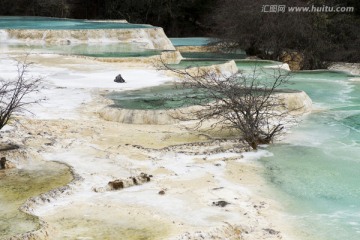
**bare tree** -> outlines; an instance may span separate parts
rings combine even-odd
[[[26,108],[31,104],[37,103],[44,99],[42,99],[29,97],[30,94],[38,93],[41,88],[42,78],[35,78],[27,76],[28,70],[30,64],[25,61],[23,62],[17,62],[17,75],[16,79],[11,80],[7,80],[1,79],[0,82],[0,129],[2,129],[9,121],[14,114],[20,114],[26,112],[30,111]]]
[[[202,126],[204,122],[210,121],[212,129],[219,126],[223,129],[235,130],[253,149],[257,149],[258,145],[271,143],[275,137],[281,133],[284,128],[284,124],[288,121],[289,111],[285,109],[285,104],[281,101],[276,93],[281,91],[277,89],[288,82],[288,74],[282,74],[280,70],[273,69],[274,73],[264,79],[260,76],[259,71],[255,68],[251,74],[240,72],[227,76],[220,74],[211,68],[201,69],[202,68],[179,70],[173,69],[163,64],[163,69],[169,70],[179,75],[181,80],[177,87],[186,90],[185,105],[197,105],[201,107],[192,107],[181,110],[180,114],[174,114],[175,117],[184,120],[198,120],[197,128]]]

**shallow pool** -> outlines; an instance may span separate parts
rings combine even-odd
[[[161,50],[149,49],[143,47],[141,43],[109,43],[73,44],[64,45],[46,44],[31,44],[11,43],[13,44],[2,45],[1,48],[5,49],[12,52],[18,52],[22,53],[28,51],[32,53],[49,54],[74,55],[94,57],[101,58],[116,58],[139,57],[148,57],[152,56],[161,55],[162,51]]]
[[[199,98],[202,94],[190,89],[184,89],[178,88],[172,84],[165,84],[163,85],[135,90],[120,92],[115,92],[107,95],[108,98],[114,101],[114,105],[112,107],[128,109],[149,110],[155,110],[174,109],[187,106],[193,105],[194,98]]]
[[[0,181],[1,185],[0,190],[0,210],[1,214],[0,223],[0,239],[6,239],[12,236],[30,231],[37,230],[40,226],[37,217],[31,216],[20,211],[19,208],[29,197],[37,196],[42,193],[46,193],[52,189],[66,185],[72,180],[72,175],[69,168],[65,165],[53,162],[48,162],[39,164],[36,166],[29,166],[22,169],[18,169],[0,170]]]
[[[170,38],[170,39],[174,46],[205,46],[214,42],[216,40],[212,38],[200,37],[190,37],[188,38]]]
[[[45,30],[69,30],[92,29],[120,29],[143,28],[154,28],[150,25],[134,24],[119,22],[104,22],[81,20],[67,19],[59,18],[37,17],[20,17],[16,16],[12,17],[8,17],[2,16],[0,19],[0,29],[30,29]]]

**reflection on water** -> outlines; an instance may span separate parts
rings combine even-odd
[[[51,162],[47,163],[42,163],[34,168],[0,170],[0,210],[1,214],[0,223],[0,239],[5,239],[11,236],[38,229],[39,227],[39,223],[37,218],[19,211],[19,207],[29,198],[47,192],[52,189],[68,184],[72,179],[71,173],[68,167],[58,163]]]

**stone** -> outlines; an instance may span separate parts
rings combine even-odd
[[[215,206],[224,207],[228,205],[229,204],[231,203],[221,200],[220,201],[214,202],[212,203],[214,207]]]
[[[298,71],[302,69],[304,60],[304,56],[301,53],[294,51],[290,52],[283,52],[281,56],[280,57],[280,61],[287,63],[292,71]]]
[[[145,173],[142,173],[137,176],[133,176],[126,179],[119,179],[112,181],[108,182],[108,186],[109,186],[108,190],[117,190],[121,189],[126,188],[137,185],[141,185],[143,184],[151,181],[152,175],[149,175]],[[96,191],[99,189],[93,189]]]
[[[121,75],[120,73],[119,76],[118,74],[114,80],[114,82],[119,83],[125,83],[125,81]]]
[[[124,185],[123,181],[119,180],[114,180],[116,181],[110,181],[108,184],[112,189],[116,190],[124,188]]]
[[[149,175],[145,173],[141,173],[139,177],[140,177],[147,182],[150,182],[152,177],[154,176],[150,175]]]

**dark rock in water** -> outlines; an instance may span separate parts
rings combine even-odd
[[[125,81],[121,75],[120,73],[119,76],[118,74],[114,80],[114,82],[121,83],[125,83]]]
[[[224,207],[228,205],[229,204],[231,203],[225,201],[221,200],[221,201],[214,202],[212,203],[214,207],[215,206]]]

